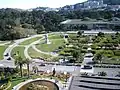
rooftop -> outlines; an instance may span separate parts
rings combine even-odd
[[[107,21],[99,20],[100,21],[96,20],[92,19],[94,20],[89,20],[83,21],[80,19],[69,19],[60,23],[63,24],[120,24],[120,21]]]
[[[120,84],[119,86],[120,81],[118,80],[104,78],[100,77],[102,78],[97,77],[99,78],[95,77],[92,78],[91,76],[91,78],[87,77],[85,77],[75,76],[75,78],[74,76],[71,84],[70,89],[71,90],[120,90]]]

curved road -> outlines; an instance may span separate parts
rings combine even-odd
[[[42,36],[40,35],[35,35],[28,38],[25,38],[17,40],[14,41],[16,42],[11,45],[9,45],[9,46],[5,51],[3,55],[4,57],[4,60],[6,60],[6,56],[5,56],[8,52],[9,58],[10,56],[12,59],[13,61],[14,59],[11,57],[11,56],[11,52],[13,49],[14,48],[20,44],[21,43],[27,40],[37,37]]]
[[[28,38],[18,39],[20,40],[15,40],[15,42],[11,45],[9,45],[7,49],[4,51],[3,55],[4,59],[0,61],[0,63],[5,65],[6,66],[14,66],[14,60],[11,55],[12,50],[21,43],[27,40],[37,37],[44,36],[44,34],[40,34],[42,35],[34,35]],[[39,40],[34,42],[27,46],[25,46],[25,50],[24,51],[25,57],[31,59],[31,58],[28,54],[28,48],[32,46],[33,48],[35,44],[39,43],[41,39]],[[43,54],[48,54],[45,52],[43,52],[39,50],[40,51],[38,51],[36,47],[36,49],[34,48],[36,51],[40,52],[45,53]],[[10,56],[11,60],[9,61],[7,60]],[[8,56],[4,56],[7,55],[8,54]],[[55,34],[54,32],[53,34]],[[51,34],[52,34],[52,33],[51,32]],[[42,37],[42,39],[43,39],[43,38]],[[49,54],[50,56],[50,53]],[[52,55],[53,55],[53,54],[52,53]]]

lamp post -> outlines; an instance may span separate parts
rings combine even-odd
[[[65,78],[65,86],[66,88],[67,80],[67,72],[64,72]]]

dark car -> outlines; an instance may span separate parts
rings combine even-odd
[[[83,65],[85,66],[80,69],[92,69],[92,67],[88,65]]]
[[[45,64],[41,64],[38,66],[45,66]]]
[[[11,57],[8,57],[7,60],[11,60]]]
[[[3,56],[9,56],[9,54],[7,53]]]

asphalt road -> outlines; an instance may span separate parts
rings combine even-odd
[[[41,36],[39,35],[35,35],[28,38],[25,38],[17,40],[15,40],[13,44],[8,46],[8,47],[3,54],[4,59],[0,61],[0,64],[2,64],[7,67],[14,67],[15,66],[14,61],[14,60],[11,55],[12,50],[21,43],[25,41],[26,40],[32,39],[33,38]],[[7,58],[9,58],[10,56],[11,60],[7,60]],[[4,55],[8,54],[8,56],[6,56]]]

